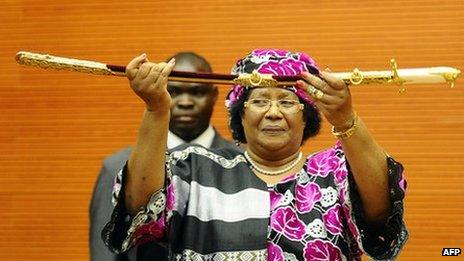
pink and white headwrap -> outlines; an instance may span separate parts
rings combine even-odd
[[[234,74],[251,73],[255,70],[260,73],[266,74],[270,74],[278,76],[295,76],[299,75],[303,72],[307,72],[318,75],[319,71],[318,66],[312,58],[306,54],[301,52],[295,53],[289,51],[276,49],[255,49],[244,58],[237,61],[236,65],[233,67],[232,72]],[[228,109],[241,99],[244,92],[249,86],[234,85],[228,94],[225,102]],[[313,102],[309,95],[301,89],[294,86],[286,86],[284,88],[292,91],[307,104],[313,105]]]

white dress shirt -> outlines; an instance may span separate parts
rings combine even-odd
[[[195,139],[189,143],[193,143],[201,145],[206,148],[210,148],[213,142],[215,134],[214,130],[212,126],[213,125],[209,125],[207,129],[199,136]],[[170,131],[168,132],[167,145],[167,149],[171,149],[182,144],[187,143],[187,142],[183,140],[174,134]]]

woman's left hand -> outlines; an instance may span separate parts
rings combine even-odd
[[[314,101],[316,106],[322,113],[328,121],[328,122],[334,126],[336,130],[341,131],[345,130],[351,127],[355,117],[355,113],[352,104],[351,94],[349,89],[342,79],[336,77],[328,71],[321,71],[320,74],[321,78],[318,77],[306,72],[301,75],[305,81],[301,80],[297,81],[297,87],[301,88],[307,92]],[[319,92],[318,98],[310,94],[311,86],[322,92],[322,97]]]

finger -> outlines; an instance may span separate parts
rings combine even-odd
[[[140,83],[144,86],[153,87],[158,78],[159,75],[162,69],[164,68],[165,64],[166,63],[162,63],[158,64],[154,64],[154,66],[151,66],[149,71],[147,73],[146,77],[142,79],[141,79]]]
[[[335,106],[333,107],[339,106],[339,105],[341,102],[341,98],[335,95],[325,94],[323,95],[318,100],[318,101],[326,106]]]
[[[126,67],[126,69],[129,69],[138,68],[140,64],[144,63],[147,59],[147,55],[144,53],[132,59]]]
[[[335,93],[333,94],[325,93],[318,89],[308,84],[303,81],[298,81],[296,85],[296,87],[301,89],[305,91],[309,96],[309,98],[315,102],[318,102],[318,104],[326,106],[329,109],[333,109],[339,107],[342,103],[343,105],[343,99],[344,101],[343,95],[339,94],[342,92],[346,92],[346,90],[344,91],[334,91]]]
[[[148,84],[152,84],[156,83],[161,72],[167,64],[164,62],[160,62],[162,63],[155,64],[155,66],[151,67],[150,71],[149,71],[147,76],[143,79],[144,82],[148,82]]]
[[[313,100],[315,100],[316,99],[314,95],[314,91],[317,90],[312,86],[310,85],[306,82],[302,80],[297,80],[295,84],[295,87],[302,90],[305,93]]]
[[[327,71],[321,71],[320,74],[323,79],[331,86],[336,89],[340,90],[346,88],[347,86],[344,81],[340,78],[335,76],[334,74]]]
[[[324,95],[332,95],[329,93],[325,93],[321,90],[304,81],[300,80],[296,82],[296,87],[301,89],[310,96],[313,100],[317,100],[321,99]]]
[[[152,70],[159,71],[161,70],[158,65],[153,63],[147,62],[148,63],[143,63],[138,70],[136,77],[137,79],[142,80],[146,79],[149,74]]]
[[[313,99],[318,102],[318,104],[322,105],[328,109],[335,109],[339,107],[340,107],[341,104],[343,104],[343,99],[336,95],[324,94],[318,94],[320,95]]]
[[[325,93],[329,93],[331,94],[334,90],[327,82],[317,76],[311,74],[307,72],[303,72],[302,75],[304,80],[318,89],[322,90]]]
[[[160,72],[157,80],[155,84],[155,85],[159,86],[161,83],[164,87],[165,86],[167,85],[168,77],[175,65],[175,58],[172,58],[164,67],[162,71]]]
[[[127,77],[131,80],[135,77],[137,73],[137,69],[138,69],[140,65],[147,61],[148,61],[147,57],[145,53],[142,54],[132,59],[126,67],[126,71],[125,72]]]

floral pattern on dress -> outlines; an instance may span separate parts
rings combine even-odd
[[[295,178],[288,178],[269,188],[269,194],[274,195],[281,195],[281,190],[292,191],[287,189],[293,187],[295,201],[284,208],[274,203],[276,196],[271,197],[271,221],[270,246],[267,251],[272,251],[272,257],[275,258],[277,252],[275,246],[281,246],[285,252],[293,252],[288,249],[303,249],[304,260],[359,260],[363,250],[362,229],[362,218],[355,216],[353,210],[354,204],[359,207],[360,203],[357,197],[356,187],[350,181],[350,172],[340,145],[339,143],[334,148],[311,155],[307,159],[304,168],[305,172],[300,172],[294,175]],[[396,173],[402,177],[391,177],[398,191],[405,191],[405,182],[401,172]],[[295,241],[296,230],[301,239],[300,220],[305,224],[305,233],[301,240]],[[391,199],[394,200],[402,200],[402,197]],[[290,234],[283,231],[291,231],[294,232]],[[290,218],[291,222],[284,222]],[[352,202],[353,195],[356,200]],[[389,158],[389,162],[393,161]],[[289,206],[293,207],[295,211]]]
[[[323,213],[323,218],[326,229],[331,233],[335,235],[338,234],[342,234],[343,230],[343,226],[341,220],[342,219],[341,214],[340,205],[337,204],[331,208],[324,214]]]
[[[306,167],[307,172],[317,176],[326,177],[334,170],[338,170],[341,166],[338,166],[343,163],[339,161],[341,160],[336,156],[336,150],[327,150],[320,153],[314,154],[312,155],[307,163],[307,169]]]
[[[267,260],[270,261],[284,261],[284,255],[282,250],[281,247],[269,241],[267,249],[268,256]]]
[[[291,240],[300,240],[304,238],[305,232],[305,225],[298,217],[295,211],[290,207],[283,207],[278,209],[272,214],[271,219],[271,228],[278,232],[282,234],[286,237]]]
[[[319,185],[311,182],[304,185],[297,184],[295,189],[296,193],[296,208],[298,212],[303,214],[312,211],[313,208],[316,203],[320,200],[322,196]]]
[[[304,250],[304,256],[305,260],[318,261],[340,261],[346,259],[342,257],[341,250],[331,242],[318,239],[317,240],[311,241],[306,244]]]
[[[313,238],[326,238],[327,236],[327,231],[326,227],[321,219],[315,218],[312,222],[308,224],[306,229],[306,233]]]

